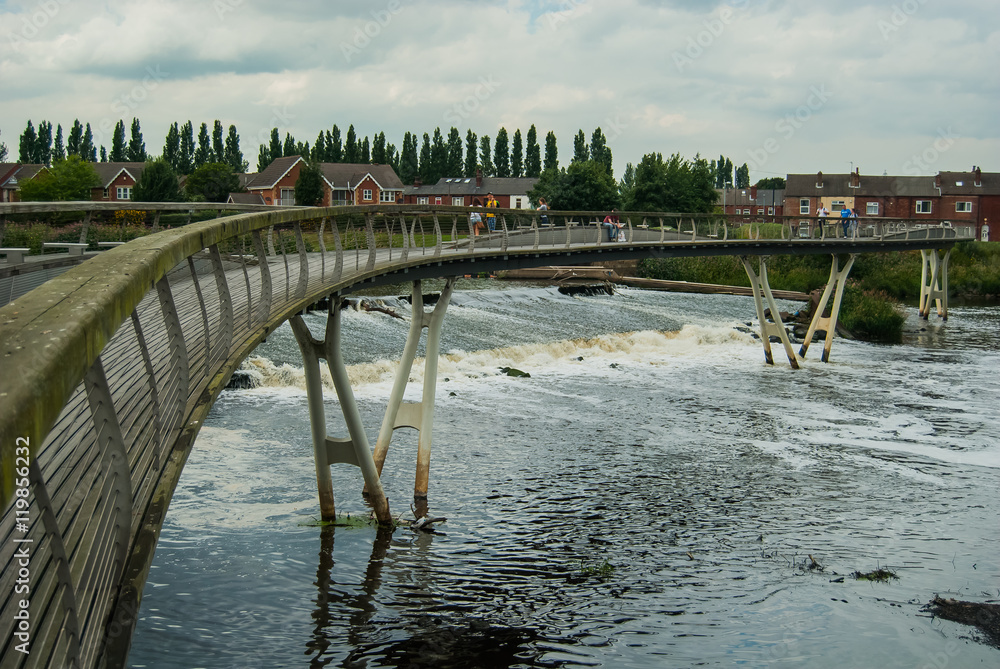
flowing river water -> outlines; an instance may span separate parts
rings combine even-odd
[[[551,287],[465,283],[452,299],[443,331],[429,491],[430,515],[448,518],[432,534],[401,527],[389,534],[370,527],[316,527],[318,505],[300,357],[287,324],[271,335],[247,364],[263,386],[224,392],[201,431],[170,506],[144,594],[128,666],[135,668],[256,667],[933,667],[1000,666],[1000,651],[981,643],[974,629],[935,618],[920,609],[935,595],[978,601],[1000,600],[1000,423],[1000,308],[953,307],[948,323],[920,321],[911,307],[905,342],[891,347],[836,339],[830,364],[820,363],[818,342],[799,371],[790,370],[779,345],[768,368],[759,342],[739,328],[755,315],[751,298],[622,290],[613,295],[566,296]],[[344,352],[370,439],[374,440],[409,324],[382,312],[346,311]],[[394,515],[410,516],[417,433],[398,430],[382,476]],[[360,470],[340,464],[332,468],[338,513],[365,516]],[[326,399],[331,436],[346,436],[333,390]],[[899,576],[885,583],[856,580],[851,574],[881,568]],[[382,305],[409,319],[408,303],[388,296]],[[406,399],[418,400],[422,373],[418,363]],[[500,374],[507,365],[531,373],[528,379]],[[319,333],[326,317],[309,315],[309,325]]]

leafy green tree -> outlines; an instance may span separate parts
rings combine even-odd
[[[510,153],[508,133],[505,128],[501,128],[497,133],[493,155],[495,177],[508,178],[511,176],[510,162]]]
[[[313,163],[306,163],[302,165],[294,187],[296,204],[300,206],[318,206],[322,204],[324,195],[323,178],[319,166]]]
[[[447,164],[445,175],[449,177],[455,177],[462,176],[463,172],[463,145],[462,138],[457,128],[452,127],[449,132],[447,143],[448,151]]]
[[[191,173],[194,169],[195,155],[195,146],[193,124],[189,119],[181,128],[179,150],[176,169],[178,173],[186,175]]]
[[[283,143],[281,156],[290,156],[297,155],[295,138],[289,134],[286,130],[286,136]]]
[[[171,167],[175,172],[179,171],[180,143],[180,135],[178,123],[174,122],[168,128],[162,153],[162,157]]]
[[[366,135],[361,142],[361,155],[360,162],[364,164],[371,164],[371,151],[370,146],[369,139]]]
[[[63,160],[66,158],[66,152],[61,124],[58,124],[51,158],[52,162]]]
[[[34,177],[20,184],[20,196],[23,201],[86,201],[91,199],[91,190],[100,186],[101,182],[92,165],[77,155],[71,155],[65,160],[56,162],[50,167],[41,171]]]
[[[83,126],[75,119],[67,138],[67,144],[66,149],[68,155],[79,155],[81,147],[83,134]]]
[[[148,157],[138,118],[133,118],[131,126],[131,136],[127,150],[127,157],[130,162],[145,162]]]
[[[441,178],[447,176],[448,162],[448,149],[446,145],[440,128],[436,127],[434,133],[431,146],[431,169],[430,180],[426,183],[435,183]]]
[[[490,177],[494,175],[494,168],[491,156],[491,143],[489,135],[484,135],[480,138],[479,161],[479,165],[482,171],[484,177]]]
[[[276,127],[272,129],[269,140],[268,149],[268,160],[264,167],[266,168],[273,161],[284,156],[283,147],[278,129]]]
[[[622,179],[619,183],[619,191],[621,202],[626,209],[630,209],[634,200],[635,180],[636,171],[633,163],[627,163]]]
[[[233,171],[237,173],[245,173],[248,168],[248,163],[244,158],[240,145],[240,138],[235,125],[230,124],[225,142],[224,151],[225,158],[223,162],[229,164]]]
[[[371,160],[373,164],[387,164],[386,138],[384,132],[380,132],[375,135],[372,143]]]
[[[419,164],[418,174],[422,183],[427,184],[432,183],[431,176],[434,171],[432,163],[432,154],[430,137],[428,133],[424,133],[419,155],[420,159]]]
[[[401,180],[405,185],[410,185],[414,183],[414,179],[419,173],[417,142],[416,136],[408,131],[404,134],[402,153],[401,151],[398,173]]]
[[[100,150],[100,162],[104,163],[108,162],[108,155],[105,146],[101,145]]]
[[[551,208],[574,211],[587,210],[608,211],[619,207],[619,198],[618,185],[602,164],[595,161],[572,162],[569,167],[561,170],[547,170],[543,171],[537,184],[528,193],[531,200],[537,203],[540,197],[544,197]]]
[[[213,124],[212,139],[212,148],[213,158],[215,162],[229,162],[225,158],[224,129],[220,120],[216,119]]]
[[[549,131],[546,136],[545,147],[545,157],[543,167],[545,171],[553,170],[557,170],[559,167],[558,153],[556,137],[553,131]]]
[[[697,156],[693,162],[685,160],[675,153],[666,162],[660,153],[650,153],[636,166],[631,200],[625,202],[625,208],[640,211],[678,212],[689,213],[708,213],[712,211],[717,197],[712,173],[708,162]]]
[[[177,175],[168,161],[162,157],[152,161],[147,161],[143,170],[133,189],[132,200],[140,202],[168,202],[183,201],[183,196],[180,189]]]
[[[784,178],[780,177],[767,177],[759,180],[755,185],[758,189],[763,189],[767,190],[774,189],[784,189],[786,186],[786,182]]]
[[[193,160],[193,166],[195,170],[204,165],[215,162],[215,158],[212,151],[211,141],[207,125],[204,121],[200,126],[197,147],[195,150]]]
[[[39,125],[35,153],[35,162],[39,164],[47,165],[51,163],[53,137],[52,136],[52,124],[44,120]]]
[[[328,154],[327,158],[329,162],[338,163],[343,162],[343,148],[340,129],[334,124],[332,131],[327,137],[327,146]]]
[[[592,159],[604,165],[609,174],[613,174],[612,157],[612,153],[607,144],[606,138],[599,126],[594,131],[592,135],[590,147],[590,154]]]
[[[750,188],[749,168],[746,162],[740,167],[736,169],[736,181],[735,188]]]
[[[258,172],[262,172],[271,162],[268,147],[262,143],[259,147],[257,169]]]
[[[513,139],[511,151],[511,176],[520,178],[524,175],[524,170],[523,139],[519,129],[515,131]]]
[[[587,162],[590,158],[590,152],[583,129],[580,129],[574,139],[574,156],[571,162]]]
[[[31,121],[29,118],[25,131],[20,135],[19,150],[19,162],[29,164],[34,162],[37,138],[37,134]]]
[[[477,156],[478,150],[478,137],[470,128],[467,132],[465,143],[465,158],[463,172],[465,177],[475,177],[478,166]]]
[[[525,162],[524,175],[528,177],[532,177],[536,178],[540,175],[541,169],[541,158],[540,147],[537,140],[537,130],[533,123],[527,133],[526,141],[527,141]]]
[[[83,137],[80,146],[80,156],[85,160],[92,162],[97,162],[97,148],[95,144],[91,127],[88,121],[85,127]]]
[[[112,140],[111,150],[109,154],[109,159],[113,162],[124,162],[126,159],[126,148],[125,125],[123,120],[119,120],[115,126],[113,133]]]
[[[188,177],[185,186],[185,190],[189,198],[214,202],[225,202],[231,192],[236,192],[240,190],[240,183],[239,178],[228,164],[222,163],[207,163],[195,169]]]
[[[323,130],[320,130],[314,143],[309,158],[312,161],[318,163],[326,161],[326,136]]]
[[[396,145],[389,143],[386,148],[386,157],[387,163],[398,176],[399,172],[400,160],[400,155],[395,146]]]
[[[348,129],[344,145],[344,162],[349,163],[356,163],[360,162],[361,154],[361,150],[353,124],[351,124]]]

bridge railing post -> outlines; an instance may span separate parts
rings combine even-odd
[[[759,276],[754,270],[747,256],[739,256],[751,282],[760,329],[760,337],[764,347],[766,364],[773,364],[773,358],[769,339],[773,335],[778,336],[784,348],[792,369],[799,369],[798,363],[768,283],[766,262],[766,256],[759,256]],[[769,323],[765,316],[763,299],[766,299],[773,323]]]
[[[834,336],[847,278],[856,258],[856,254],[851,254],[847,263],[843,269],[839,269],[839,258],[833,253],[830,276],[821,297],[817,305],[805,337],[799,351],[799,356],[804,358],[814,335],[817,330],[823,330],[826,334],[822,359],[823,363],[829,361]],[[834,294],[834,300],[829,318],[823,315],[832,293]]]

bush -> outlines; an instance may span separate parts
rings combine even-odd
[[[893,343],[900,343],[902,335],[902,327],[905,321],[905,316],[900,310],[899,306],[886,292],[865,290],[852,281],[845,287],[839,318],[840,323],[853,334],[866,341]]]

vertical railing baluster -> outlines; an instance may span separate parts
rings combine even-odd
[[[259,230],[253,230],[252,237],[257,257],[261,280],[261,298],[258,304],[258,312],[256,318],[256,325],[261,325],[266,322],[270,314],[273,297],[273,289],[268,257],[265,251],[262,238]]]
[[[206,375],[209,369],[211,348],[211,334],[209,324],[208,313],[201,289],[193,256],[189,256],[187,260],[192,282],[200,308],[204,330],[205,346],[203,364]]]
[[[155,371],[139,318],[137,310],[132,310],[131,319],[148,381],[150,402],[153,409],[153,415],[152,419],[154,436],[152,441],[153,453],[153,464],[155,469],[159,470],[161,466],[161,450],[163,442],[163,408],[157,384]]]
[[[298,270],[298,276],[295,294],[296,299],[300,299],[304,298],[308,288],[309,274],[309,263],[300,221],[295,221],[294,226],[294,232],[299,261]]]
[[[234,329],[234,310],[225,270],[223,266],[221,255],[217,244],[211,246],[209,250],[212,259],[213,269],[219,300],[220,316],[219,331],[214,346],[212,372],[216,365],[221,365],[227,359],[232,342]]]

